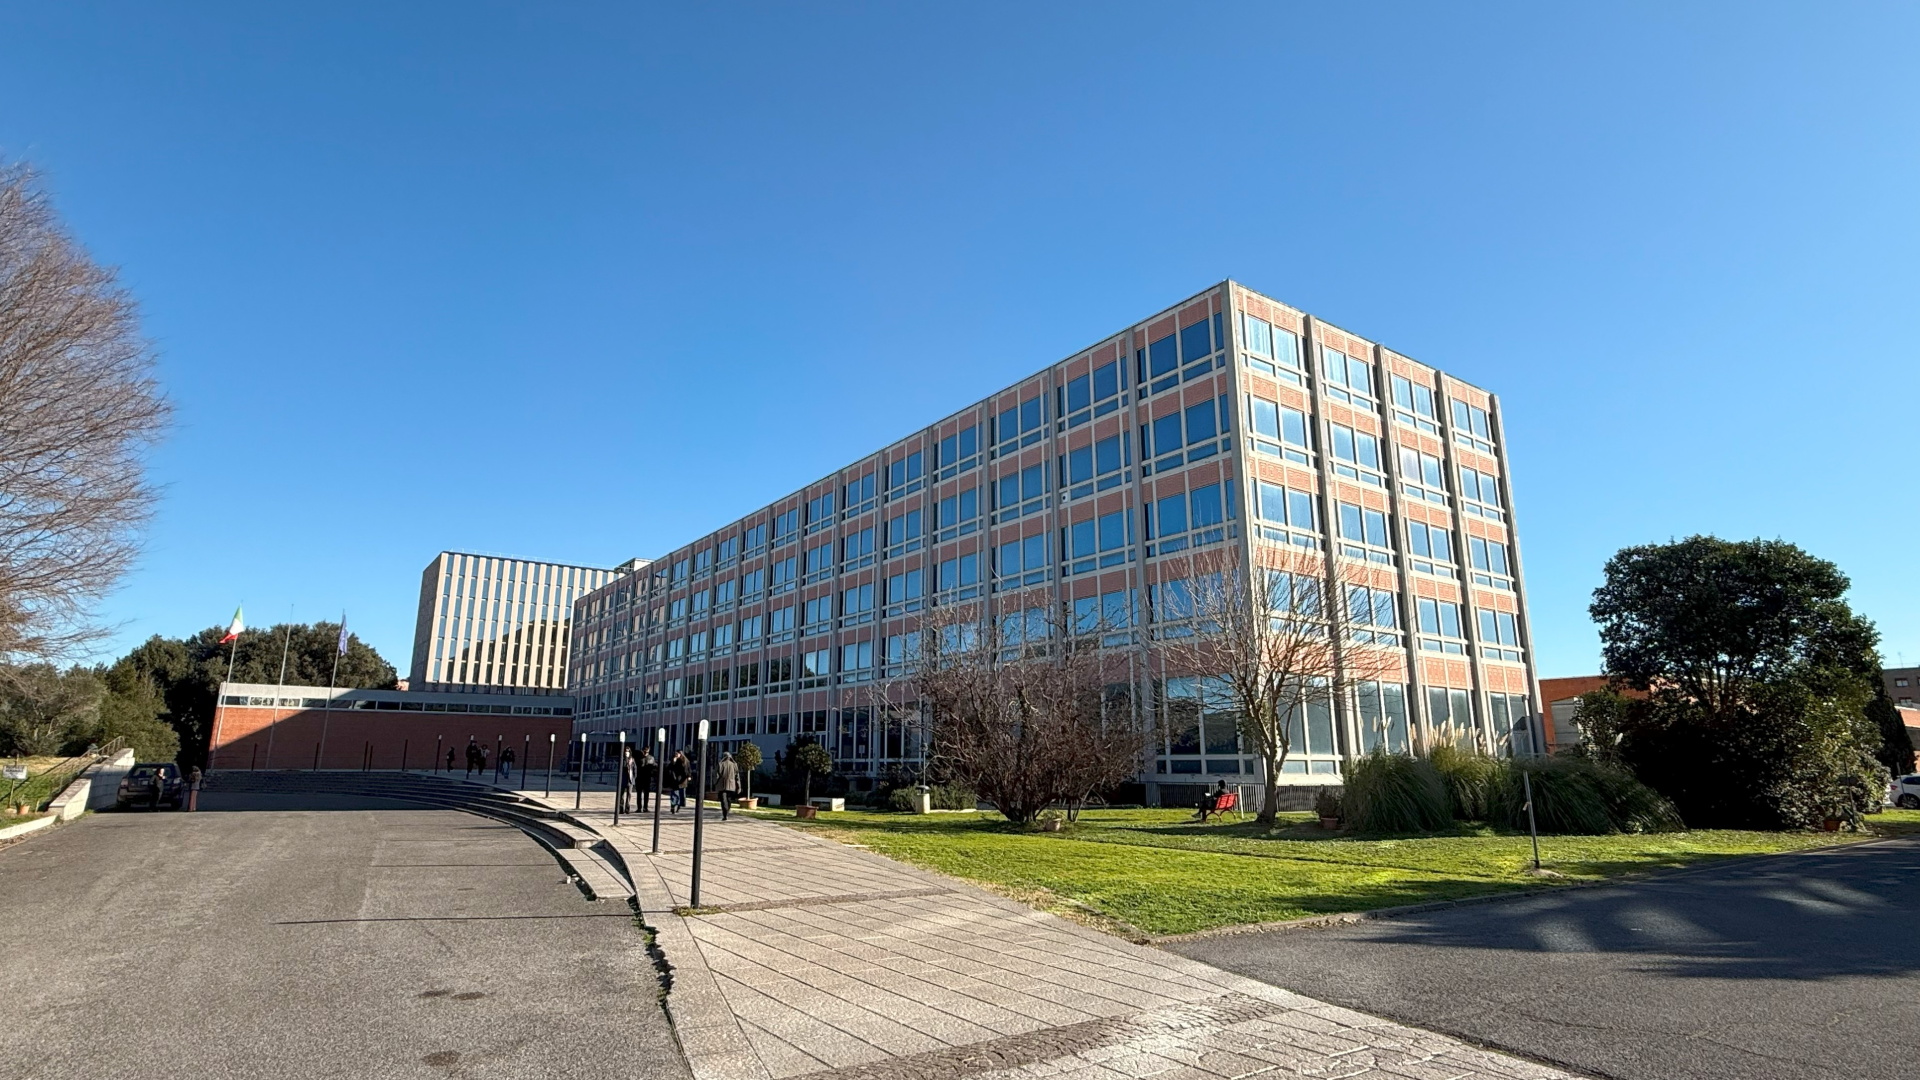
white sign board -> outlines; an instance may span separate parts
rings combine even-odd
[[[27,767],[23,765],[0,766],[0,775],[9,780],[22,781],[26,779],[28,775]]]

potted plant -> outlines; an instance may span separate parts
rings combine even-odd
[[[1342,813],[1341,797],[1330,787],[1322,787],[1315,797],[1315,811],[1318,816],[1321,827],[1326,830],[1334,830],[1340,828]]]
[[[796,809],[796,817],[813,818],[818,810],[810,805],[810,790],[811,780],[814,775],[829,775],[835,766],[832,757],[826,749],[816,741],[808,739],[792,746],[784,759],[790,768],[800,773],[803,781],[803,793],[801,803]]]
[[[1063,831],[1065,823],[1064,816],[1057,810],[1048,809],[1039,815],[1039,825],[1042,832],[1058,832]]]

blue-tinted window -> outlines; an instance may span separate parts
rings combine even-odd
[[[1247,314],[1243,319],[1244,334],[1247,350],[1261,356],[1272,356],[1272,326],[1264,320]]]
[[[1186,437],[1189,445],[1214,438],[1219,434],[1215,403],[1210,401],[1188,407],[1185,411],[1186,423]]]
[[[1069,451],[1063,461],[1064,474],[1063,482],[1069,485],[1078,484],[1092,479],[1094,474],[1094,449],[1090,446]]]
[[[1092,372],[1092,396],[1094,401],[1103,401],[1118,394],[1120,364],[1116,361],[1097,368]]]
[[[1175,337],[1170,334],[1148,345],[1149,377],[1157,377],[1172,371],[1178,367],[1178,360]]]
[[[1211,484],[1190,491],[1191,523],[1194,529],[1221,524],[1224,520],[1221,484]]]
[[[1091,376],[1081,376],[1070,380],[1065,390],[1065,410],[1070,413],[1088,408],[1091,404]]]
[[[1163,455],[1179,449],[1183,445],[1182,436],[1182,416],[1177,412],[1154,420],[1151,428],[1152,436],[1152,448],[1148,456]]]
[[[1066,529],[1068,550],[1063,553],[1067,558],[1074,559],[1090,557],[1097,553],[1097,529],[1095,521],[1090,520],[1076,523]]]
[[[1113,436],[1096,443],[1093,448],[1095,459],[1095,467],[1097,474],[1102,475],[1117,471],[1122,467],[1122,436]]]
[[[1039,428],[1042,422],[1041,398],[1035,397],[1023,402],[1020,408],[1021,429],[1023,433],[1033,431]]]
[[[1099,550],[1103,552],[1124,548],[1127,542],[1126,533],[1126,511],[1118,511],[1101,516],[1097,521]]]
[[[1187,497],[1184,493],[1159,499],[1155,504],[1155,520],[1156,536],[1166,536],[1184,532],[1188,529],[1187,516]]]
[[[1210,320],[1204,320],[1184,328],[1180,333],[1181,352],[1184,361],[1189,363],[1210,356],[1214,350],[1212,340]]]

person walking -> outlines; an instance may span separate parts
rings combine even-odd
[[[476,745],[474,749],[475,757],[475,771],[478,776],[486,775],[488,766],[487,755],[484,747]]]
[[[740,770],[731,753],[723,753],[717,768],[716,789],[719,795],[722,821],[728,820],[733,800],[740,787]]]
[[[507,746],[499,754],[497,764],[497,777],[502,780],[510,779],[515,761],[516,754],[512,747]]]
[[[617,786],[620,813],[631,813],[634,799],[634,792],[637,785],[637,762],[634,752],[629,748],[622,748],[621,755],[621,773],[620,782]]]
[[[471,776],[482,767],[480,763],[480,753],[476,744],[470,741],[465,750],[466,772],[467,778]]]
[[[456,752],[454,748],[448,747],[446,754],[446,771],[450,774],[456,760]]]
[[[642,748],[639,752],[635,773],[639,798],[639,813],[645,813],[650,810],[652,795],[659,764],[648,749]]]
[[[667,765],[664,779],[670,795],[670,813],[677,814],[685,804],[685,788],[690,775],[687,759],[684,753],[677,751]]]

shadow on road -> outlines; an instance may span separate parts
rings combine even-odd
[[[1615,953],[1642,957],[1641,971],[1673,977],[1815,980],[1839,976],[1891,976],[1920,971],[1920,937],[1905,932],[1920,916],[1920,843],[1902,841],[1776,857],[1628,886],[1585,890],[1422,917],[1381,921],[1369,940],[1443,948],[1489,948],[1549,953]]]

